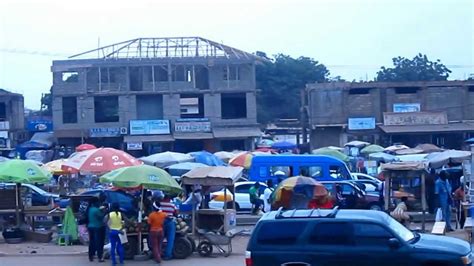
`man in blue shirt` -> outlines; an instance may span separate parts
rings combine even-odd
[[[451,221],[451,215],[452,195],[451,197],[452,190],[451,186],[447,178],[447,174],[445,171],[441,171],[439,177],[436,181],[435,186],[435,193],[438,197],[439,205],[441,209],[442,213],[443,219],[446,223],[446,231],[453,231],[450,221]]]

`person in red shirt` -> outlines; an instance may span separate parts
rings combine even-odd
[[[308,205],[308,209],[331,209],[335,206],[334,205],[330,197],[328,196],[324,196],[320,197],[316,197],[309,201]]]

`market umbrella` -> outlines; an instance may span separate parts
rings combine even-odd
[[[192,152],[188,154],[195,158],[195,162],[205,164],[209,166],[222,166],[226,164],[219,158],[215,155],[206,151],[200,151],[198,152]]]
[[[433,144],[425,143],[427,144],[420,144],[415,147],[415,149],[423,150],[421,151],[424,153],[426,153],[439,152],[443,150],[437,146]]]
[[[296,177],[291,177],[284,180],[279,184],[274,193],[273,204],[274,207],[279,207],[290,208],[301,207],[306,208],[308,201],[316,197],[328,196],[328,192],[324,185],[318,182],[314,179],[310,177],[298,176],[294,176]]]
[[[312,151],[313,154],[321,155],[325,155],[333,157],[342,161],[347,162],[349,161],[349,157],[345,154],[339,151],[326,147],[324,148],[317,149]]]
[[[158,153],[148,156],[140,158],[143,162],[149,165],[154,165],[163,168],[173,164],[184,162],[192,162],[195,160],[194,159],[191,155],[182,153],[166,151],[167,152]]]
[[[114,170],[100,177],[100,183],[111,183],[113,186],[123,188],[131,188],[142,187],[148,189],[157,189],[172,194],[177,194],[181,192],[181,188],[177,182],[165,171],[157,167],[146,165],[139,165],[135,166],[129,166]]]
[[[250,152],[242,152],[230,160],[229,159],[229,164],[232,166],[238,166],[242,167],[246,169],[249,169],[251,165],[252,159],[255,156]]]
[[[176,176],[180,177],[185,174],[189,171],[195,168],[200,167],[207,167],[209,166],[201,163],[191,162],[183,162],[185,163],[180,163],[169,166],[166,168],[168,172],[171,176]]]
[[[142,162],[127,153],[123,151],[111,148],[98,148],[96,149],[88,150],[76,153],[70,156],[67,161],[63,162],[62,168],[67,171],[73,170],[74,171],[79,171],[82,173],[89,173],[100,174],[104,173],[109,172],[116,169],[128,166],[132,166],[141,165]]]
[[[405,145],[394,145],[387,147],[383,150],[389,152],[394,152],[398,150],[409,149],[409,147]]]
[[[228,163],[228,161],[234,157],[235,155],[235,153],[224,151],[220,151],[215,153],[214,154],[214,155],[221,159],[223,162]]]
[[[130,166],[114,170],[104,175],[100,179],[100,183],[111,183],[114,187],[129,188],[142,187],[140,210],[138,220],[140,224],[142,221],[142,217],[144,189],[157,189],[170,194],[179,194],[182,190],[179,184],[165,171],[157,167],[146,165],[140,165],[136,166]],[[139,230],[139,250],[141,253],[141,230]]]
[[[57,160],[51,161],[43,165],[42,168],[47,171],[55,175],[58,175],[68,173],[68,171],[62,168],[63,164],[68,160],[66,159],[59,159]]]
[[[272,146],[275,142],[273,140],[267,139],[263,139],[259,141],[258,140],[257,147],[262,148],[268,148],[272,147]]]
[[[406,155],[415,154],[419,154],[423,153],[423,150],[414,148],[409,148],[407,149],[396,150],[395,153],[395,154],[400,155]]]
[[[370,143],[362,141],[352,141],[347,143],[343,146],[352,147],[362,148],[368,145],[370,145]]]
[[[276,142],[271,145],[272,150],[273,149],[282,150],[291,150],[296,148],[297,147],[296,144],[290,142],[284,141],[280,141],[282,142]]]
[[[97,149],[97,147],[91,144],[90,144],[85,143],[80,145],[75,148],[76,152],[86,151],[87,150]]]
[[[459,164],[466,160],[470,159],[471,157],[471,152],[467,151],[451,150],[446,150],[428,158],[428,161],[429,167],[434,168],[440,168],[445,165],[449,163],[457,163]]]
[[[381,152],[376,152],[378,153],[373,153],[369,154],[369,159],[372,160],[373,160],[386,163],[397,161],[400,159],[395,156],[387,153]]]
[[[16,183],[16,215],[17,225],[21,224],[20,223],[19,200],[19,184],[24,183],[30,184],[41,183],[48,183],[52,177],[51,173],[48,172],[39,167],[40,166],[29,160],[25,160],[13,159],[0,164],[0,183]]]
[[[384,148],[381,146],[374,144],[370,145],[369,145],[363,148],[361,151],[362,154],[369,154],[373,153],[382,152],[384,151]]]

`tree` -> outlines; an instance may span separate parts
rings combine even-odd
[[[300,91],[305,88],[307,83],[322,82],[328,81],[329,72],[326,66],[311,58],[305,57],[293,58],[287,55],[279,54],[272,60],[257,66],[256,71],[257,89],[260,91],[257,97],[258,115],[258,120],[262,123],[267,123],[279,118],[299,118],[301,103]]]
[[[446,80],[451,72],[439,59],[434,62],[430,61],[427,56],[420,53],[411,60],[403,57],[397,57],[392,59],[394,67],[392,68],[381,67],[380,71],[377,72],[377,81],[387,81],[391,82],[404,81],[441,81]]]
[[[42,95],[41,100],[41,108],[42,112],[41,115],[43,116],[47,116],[51,117],[52,115],[52,97],[51,92],[52,88],[51,88],[49,93],[46,93]]]

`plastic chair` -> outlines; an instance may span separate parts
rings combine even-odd
[[[71,236],[68,234],[58,234],[58,245],[61,246],[66,246],[71,245]]]

